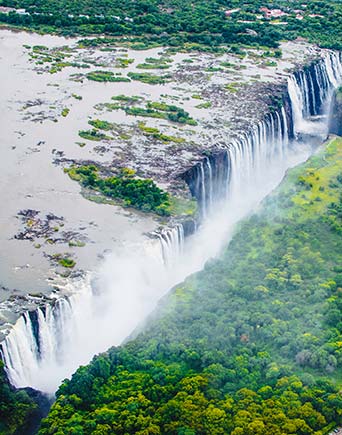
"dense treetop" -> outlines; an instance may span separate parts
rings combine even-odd
[[[244,435],[326,434],[329,429],[342,422],[341,370],[342,358],[342,139],[335,139],[306,163],[291,171],[276,192],[265,200],[260,210],[241,224],[227,249],[219,259],[210,261],[202,271],[190,277],[167,296],[142,332],[132,341],[95,358],[89,366],[80,368],[69,381],[65,381],[58,390],[57,399],[41,428],[40,435],[55,434],[125,434],[212,435],[221,434]]]
[[[66,170],[71,178],[76,180],[89,189],[97,190],[104,195],[117,200],[122,204],[126,206],[130,206],[146,212],[152,211],[160,215],[171,215],[171,206],[168,192],[161,191],[151,179],[140,179],[134,177],[135,171],[125,168],[120,171],[118,175],[107,177],[99,177],[98,168],[94,165],[85,165],[87,166],[72,167]]]
[[[66,35],[77,34],[87,35],[104,33],[116,37],[129,36],[145,44],[162,44],[177,46],[196,44],[200,44],[202,49],[212,49],[222,44],[228,44],[231,48],[238,47],[242,44],[276,47],[281,39],[292,39],[302,35],[323,46],[342,49],[342,4],[338,1],[323,1],[317,0],[304,3],[298,0],[287,2],[283,0],[269,1],[254,0],[246,2],[235,0],[162,0],[122,0],[82,0],[78,1],[64,0],[2,0],[2,5],[13,8],[23,8],[25,12],[17,13],[13,11],[0,14],[0,22],[29,27],[45,32],[59,32]],[[261,8],[272,10],[280,8],[285,15],[275,13],[271,14]]]

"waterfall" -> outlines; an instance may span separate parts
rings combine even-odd
[[[17,387],[24,387],[29,385],[35,385],[35,379],[39,378],[41,363],[53,365],[63,360],[64,354],[66,349],[68,333],[73,314],[73,308],[68,298],[60,298],[52,305],[47,305],[43,308],[39,307],[36,311],[24,313],[19,319],[1,345],[1,354],[6,367],[10,382]]]
[[[198,200],[201,221],[198,229],[196,222],[178,224],[159,233],[147,252],[131,245],[124,254],[118,252],[107,261],[100,272],[101,278],[95,286],[92,276],[82,280],[69,291],[70,296],[59,299],[48,305],[22,315],[1,344],[1,353],[10,382],[17,387],[31,386],[40,390],[53,392],[62,379],[71,374],[79,365],[87,363],[93,355],[121,342],[154,307],[161,295],[188,275],[201,268],[207,260],[217,253],[222,241],[226,240],[228,229],[221,229],[222,223],[228,227],[243,216],[241,201],[247,207],[261,195],[259,191],[267,182],[273,169],[278,183],[289,166],[288,156],[304,145],[299,140],[302,132],[314,130],[317,123],[312,121],[311,117],[324,116],[327,112],[329,98],[334,88],[340,83],[342,75],[341,55],[329,51],[323,59],[289,76],[282,107],[269,113],[248,131],[241,133],[228,143],[225,148],[206,156],[183,175],[192,195]],[[191,233],[197,229],[191,249],[184,242],[185,236]],[[320,122],[320,134],[326,127],[325,123]],[[221,214],[220,221],[214,213]],[[208,239],[212,245],[208,246]]]
[[[264,120],[257,124],[248,132],[241,135],[227,145],[227,149],[204,159],[187,173],[184,177],[188,184],[193,196],[197,198],[200,208],[202,217],[208,216],[215,210],[218,202],[229,200],[243,184],[249,183],[265,169],[268,165],[277,160],[285,157],[289,144],[289,132],[287,116],[283,107],[277,111],[267,114]]]
[[[137,319],[141,321],[154,307],[160,296],[160,289],[170,287],[163,282],[168,272],[168,267],[183,250],[184,233],[183,226],[179,225],[174,229],[164,231],[166,266],[160,256],[160,240],[147,240],[145,244],[126,247],[129,254],[118,252],[106,261],[98,275],[88,273],[86,277],[70,283],[62,290],[67,295],[33,311],[24,313],[12,328],[0,346],[0,351],[10,383],[19,388],[28,386],[52,394],[63,379],[73,373],[77,367],[89,361],[95,354],[121,342],[135,328]]]
[[[294,132],[297,137],[301,133],[312,133],[314,127],[312,123],[308,122],[308,118],[325,115],[329,112],[327,105],[331,97],[333,90],[337,87],[341,80],[342,72],[341,53],[330,52],[325,55],[324,59],[314,63],[307,67],[292,74],[288,79],[288,91],[291,102],[294,128]]]
[[[203,216],[204,219],[206,216],[206,212],[207,206],[206,208],[207,199],[206,190],[205,185],[206,187],[205,178],[205,174],[204,169],[205,167],[203,162],[200,162],[200,173],[201,175],[199,179],[200,180],[201,188],[201,196],[203,204],[202,210]]]
[[[163,260],[165,265],[168,266],[172,265],[179,257],[182,253],[184,248],[184,240],[185,238],[183,224],[176,224],[173,228],[165,229],[161,233],[157,233],[158,238],[160,239]]]
[[[202,217],[208,217],[217,207],[217,201],[230,200],[244,184],[255,182],[255,178],[263,175],[262,172],[275,162],[285,158],[292,145],[293,139],[300,139],[306,134],[324,137],[327,132],[327,123],[325,118],[329,111],[329,105],[332,93],[341,81],[342,75],[341,54],[330,51],[326,54],[324,58],[290,75],[287,82],[287,92],[283,99],[283,104],[281,108],[267,114],[264,119],[247,131],[242,133],[228,144],[226,149],[203,159],[183,176],[192,194],[198,201]]]

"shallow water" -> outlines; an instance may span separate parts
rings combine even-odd
[[[92,242],[84,248],[73,249],[77,252],[77,264],[86,269],[93,267],[97,262],[97,254],[127,240],[134,241],[144,238],[143,233],[155,229],[156,225],[152,218],[146,215],[137,215],[118,207],[90,202],[81,196],[79,185],[64,174],[61,167],[54,165],[52,151],[56,149],[64,152],[70,158],[94,159],[94,154],[75,145],[75,141],[79,141],[78,130],[87,126],[88,117],[94,112],[93,105],[111,94],[110,86],[92,82],[81,84],[67,80],[70,72],[63,71],[55,75],[47,74],[38,75],[33,69],[33,65],[28,62],[27,51],[22,45],[29,44],[59,45],[74,42],[57,37],[13,32],[1,30],[0,35],[0,78],[2,99],[0,179],[0,199],[2,205],[0,209],[0,282],[3,286],[17,289],[25,293],[47,290],[46,278],[51,275],[51,267],[40,251],[34,248],[31,242],[12,239],[20,227],[20,222],[15,217],[20,209],[34,209],[46,214],[51,212],[66,219],[65,227],[82,232],[81,227]],[[42,123],[23,119],[30,109],[23,110],[24,103],[40,98],[44,103],[39,106],[39,111],[48,111],[51,104],[59,109],[67,105],[71,110],[67,118],[58,117],[57,123],[45,119]],[[76,101],[71,96],[72,92],[83,95],[83,101]],[[44,245],[44,251],[58,251],[58,247],[51,248]],[[48,86],[52,83],[57,83],[60,87]],[[2,297],[7,297],[9,293],[3,293]]]

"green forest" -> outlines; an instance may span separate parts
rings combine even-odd
[[[23,434],[24,428],[32,416],[34,416],[37,410],[37,405],[24,390],[15,390],[10,385],[7,379],[4,369],[3,363],[0,359],[0,435],[8,435],[16,433]]]
[[[116,38],[109,41],[115,43],[119,37],[129,36],[137,47],[145,48],[151,44],[190,48],[197,48],[214,50],[223,44],[234,50],[239,50],[241,45],[277,47],[282,39],[288,40],[301,36],[326,47],[342,49],[342,4],[338,1],[326,1],[316,0],[305,3],[297,0],[289,2],[282,0],[269,1],[254,0],[247,2],[232,0],[182,0],[145,0],[141,1],[129,0],[81,0],[77,2],[69,0],[2,0],[1,5],[19,10],[19,14],[14,10],[0,14],[0,22],[13,26],[19,26],[33,29],[45,33],[56,32],[65,35],[87,35],[106,34]],[[281,8],[285,14],[281,19],[267,16],[259,9],[263,7],[270,8]],[[228,12],[235,9],[233,13]]]
[[[71,379],[63,382],[57,393],[57,400],[42,425],[39,434],[116,435],[224,435],[324,435],[342,422],[342,186],[342,139],[335,137],[305,163],[289,171],[279,188],[266,198],[257,211],[239,225],[229,245],[218,259],[209,261],[202,271],[191,276],[175,288],[160,302],[160,306],[131,341],[94,358],[90,365],[78,369]]]

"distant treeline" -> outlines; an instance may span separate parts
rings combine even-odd
[[[303,5],[302,1],[287,2],[283,0],[268,2],[254,0],[244,3],[237,0],[226,1],[222,0],[165,0],[161,1],[155,0],[96,0],[81,0],[76,2],[69,0],[2,0],[1,5],[26,11],[0,13],[0,22],[27,27],[46,32],[57,32],[66,35],[80,35],[107,34],[117,37],[128,36],[134,37],[134,41],[149,45],[156,43],[178,47],[185,45],[196,48],[198,43],[204,49],[215,49],[222,44],[238,47],[242,45],[276,47],[283,38],[287,40],[302,36],[325,47],[342,49],[342,4],[337,1],[310,1]],[[287,15],[266,17],[265,12],[261,11],[261,7],[280,8]],[[232,9],[237,11],[230,13]]]

